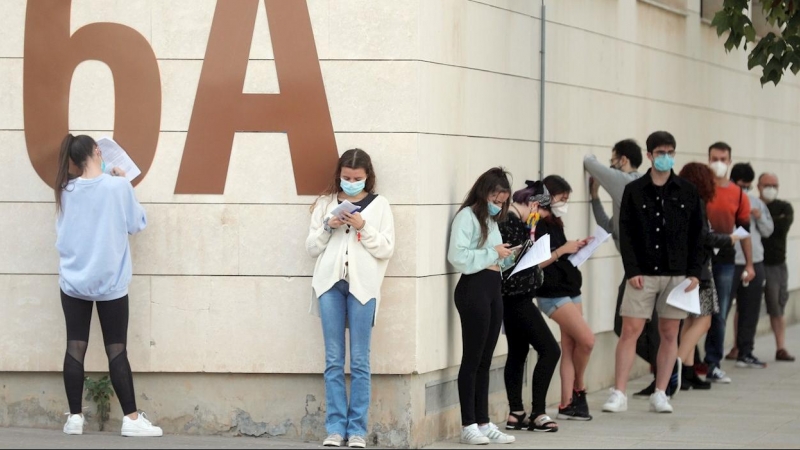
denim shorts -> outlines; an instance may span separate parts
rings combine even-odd
[[[537,297],[539,308],[547,317],[551,317],[556,310],[569,303],[579,304],[583,303],[580,295],[575,297],[563,297],[551,298]]]

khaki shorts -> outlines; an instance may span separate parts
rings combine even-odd
[[[644,282],[644,289],[635,289],[628,282],[626,285],[619,316],[646,319],[650,320],[655,308],[660,318],[669,319],[684,319],[688,316],[687,312],[667,304],[666,301],[672,289],[685,280],[683,276],[674,277],[666,276],[643,276]]]

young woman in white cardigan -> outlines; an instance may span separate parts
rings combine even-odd
[[[339,447],[347,441],[350,448],[365,448],[370,397],[370,350],[371,332],[377,316],[381,286],[389,260],[394,251],[394,224],[389,202],[374,192],[376,178],[369,155],[361,149],[350,149],[340,157],[330,188],[314,203],[306,248],[310,256],[317,258],[312,284],[313,289],[312,312],[317,312],[321,317],[326,356],[326,368],[324,373],[327,409],[326,416],[326,429],[329,436],[323,441],[324,446]],[[351,399],[348,407],[344,372],[346,327],[350,330]],[[345,200],[361,208],[356,212],[333,216],[333,211]]]

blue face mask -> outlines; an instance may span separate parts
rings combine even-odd
[[[364,190],[365,186],[365,180],[355,182],[351,182],[341,179],[340,186],[346,195],[352,197],[357,195]]]
[[[105,173],[106,165],[104,160],[101,160],[101,172]]]
[[[490,216],[495,216],[501,212],[502,208],[498,206],[491,202],[488,202],[488,211]]]
[[[671,156],[665,154],[658,157],[654,159],[654,163],[653,165],[656,170],[661,172],[665,172],[669,171],[673,168],[674,164],[674,157],[669,157]]]

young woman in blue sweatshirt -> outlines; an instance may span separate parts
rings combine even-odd
[[[121,432],[122,436],[161,436],[163,431],[149,422],[144,414],[137,412],[131,368],[126,353],[128,317],[128,286],[132,277],[130,250],[128,235],[137,233],[146,227],[145,211],[136,199],[131,185],[124,177],[124,173],[119,167],[106,171],[105,163],[95,141],[89,136],[67,134],[62,143],[59,158],[59,169],[55,186],[57,240],[56,245],[60,256],[59,275],[61,301],[66,321],[67,343],[63,372],[70,413],[63,430],[65,434],[78,435],[83,433],[82,397],[84,381],[84,359],[88,344],[93,305],[97,306],[106,352],[108,357],[110,378],[124,415]],[[70,162],[80,171],[77,175],[70,174]]]
[[[490,421],[488,407],[489,385],[489,373],[493,355],[500,333],[503,317],[503,307],[501,270],[513,263],[512,250],[503,242],[497,223],[504,220],[509,207],[510,185],[507,173],[501,168],[493,168],[481,175],[473,186],[452,223],[448,254],[448,261],[462,274],[454,292],[455,304],[460,316],[462,331],[463,352],[461,366],[458,377],[458,386],[462,419],[461,443],[474,445],[511,443],[515,441],[514,436],[503,433]]]

